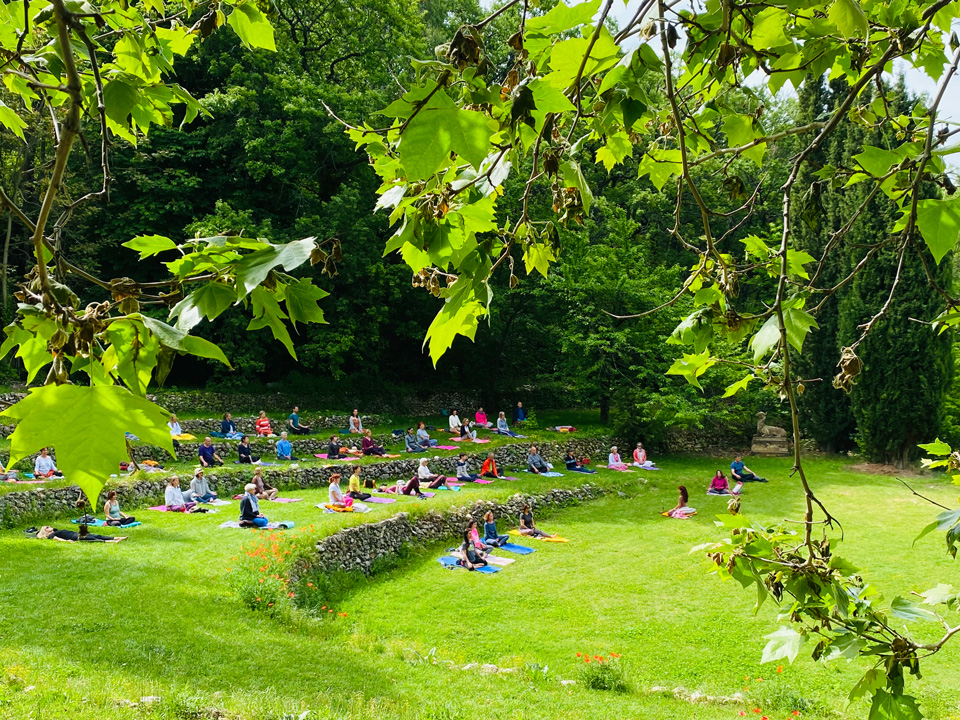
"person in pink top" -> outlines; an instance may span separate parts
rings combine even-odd
[[[707,492],[708,495],[739,495],[742,487],[742,482],[738,482],[734,488],[730,491],[729,483],[722,470],[718,470],[711,482]]]
[[[492,428],[494,424],[488,420],[487,416],[482,407],[477,410],[475,415],[476,425],[480,427],[488,428]]]
[[[608,468],[615,470],[627,470],[628,466],[622,460],[619,454],[617,446],[613,446],[608,457]]]

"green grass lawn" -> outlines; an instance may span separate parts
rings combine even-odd
[[[255,533],[217,529],[219,522],[235,517],[236,505],[207,516],[184,516],[124,508],[147,522],[120,545],[74,545],[28,539],[18,531],[0,531],[0,718],[208,718],[217,707],[229,718],[280,720],[284,714],[312,710],[311,718],[416,718],[421,719],[734,718],[757,709],[772,720],[785,720],[795,708],[806,717],[867,717],[863,704],[844,708],[844,697],[866,666],[862,661],[821,666],[804,656],[778,674],[775,666],[758,664],[765,635],[776,628],[776,608],[769,603],[753,616],[754,595],[706,574],[705,561],[688,548],[719,536],[713,516],[726,510],[723,499],[706,497],[702,491],[719,460],[661,457],[665,471],[629,474],[601,472],[598,482],[623,486],[630,498],[610,497],[563,511],[538,523],[571,539],[568,545],[534,544],[537,550],[492,577],[441,569],[435,561],[443,547],[432,548],[343,595],[319,617],[305,610],[276,617],[247,609],[232,590],[231,574]],[[957,581],[958,565],[943,552],[941,539],[930,535],[911,549],[912,538],[937,512],[891,479],[855,473],[841,461],[816,460],[807,469],[825,501],[844,524],[847,536],[836,552],[857,564],[887,597]],[[583,480],[568,474],[558,482],[535,478],[439,495],[426,503],[407,499],[363,516],[323,515],[311,506],[325,497],[320,490],[296,491],[303,503],[264,506],[271,519],[294,519],[302,542],[352,523],[373,521],[403,509],[417,511]],[[801,499],[786,460],[751,460],[750,466],[771,478],[769,485],[747,485],[743,511],[770,521],[800,517]],[[956,643],[925,663],[923,680],[907,682],[929,717],[957,717],[960,700],[960,650]],[[578,678],[578,653],[620,653],[631,689],[624,693],[593,691],[559,682]],[[747,687],[748,705],[696,705],[648,692],[653,685],[727,695]],[[548,666],[545,678],[529,673],[489,676],[449,668],[449,664],[491,663],[504,667]],[[690,521],[668,520],[657,513],[674,505],[677,483],[685,483],[700,514]],[[916,488],[943,503],[955,506],[957,490],[939,479],[917,479]],[[148,695],[162,698],[156,705],[126,706]]]

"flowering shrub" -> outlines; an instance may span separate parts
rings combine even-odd
[[[623,668],[620,662],[620,655],[616,653],[610,653],[606,656],[597,654],[579,653],[575,654],[578,659],[578,684],[590,689],[622,692],[627,690],[627,685]]]
[[[290,586],[289,573],[293,562],[311,550],[315,540],[308,531],[313,531],[313,526],[298,535],[264,531],[255,532],[255,540],[241,546],[240,554],[231,558],[231,564],[228,569],[230,585],[242,603],[251,609],[275,616],[292,612],[299,600],[298,593]],[[344,618],[348,614],[323,606],[319,616],[334,618]],[[313,582],[303,582],[300,589],[309,594],[314,588]]]

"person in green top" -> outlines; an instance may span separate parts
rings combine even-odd
[[[295,406],[292,413],[289,415],[287,423],[289,431],[295,434],[309,434],[311,431],[311,427],[301,424],[299,416],[299,408]]]

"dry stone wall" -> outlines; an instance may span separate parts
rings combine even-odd
[[[531,504],[534,514],[545,515],[554,509],[594,499],[602,495],[605,490],[595,485],[587,483],[579,487],[568,489],[556,489],[540,494],[525,495],[518,493],[505,502],[479,500],[468,506],[450,508],[445,511],[431,511],[413,520],[406,511],[376,523],[366,523],[344,529],[318,542],[313,568],[322,572],[357,571],[369,573],[374,562],[381,558],[396,554],[406,545],[420,546],[439,541],[458,539],[472,519],[482,524],[483,515],[491,510],[503,526],[505,518],[517,518],[524,504]],[[298,568],[298,574],[303,574],[306,568]]]
[[[58,488],[38,488],[0,495],[0,525],[11,527],[27,521],[75,516],[80,490],[76,485]],[[306,467],[296,464],[263,467],[263,473],[267,482],[283,490],[327,486],[330,475],[337,472],[343,475],[351,474],[350,463],[338,463],[334,465]],[[138,508],[161,503],[168,473],[156,472],[143,477],[109,479],[104,491],[116,490],[123,510],[133,515]],[[572,439],[540,444],[541,453],[547,460],[559,465],[563,455],[569,447],[578,455],[605,457],[610,439]],[[412,455],[407,458],[383,461],[363,466],[362,474],[364,478],[372,477],[377,484],[390,484],[399,478],[410,478],[416,473],[420,455]],[[214,490],[223,498],[239,493],[252,476],[252,466],[229,465],[208,471],[206,476]],[[493,451],[500,469],[526,464],[527,444],[502,445]],[[431,471],[454,476],[456,457],[430,458]],[[476,472],[488,452],[482,446],[474,445],[467,450],[471,453],[471,466]],[[105,494],[97,502],[97,512],[101,510]]]

